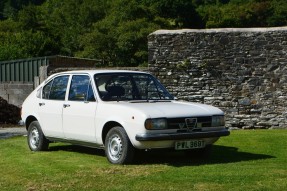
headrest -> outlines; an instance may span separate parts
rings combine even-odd
[[[124,96],[125,94],[125,89],[121,86],[111,86],[107,88],[108,94],[111,96],[118,96],[116,97],[120,96]]]

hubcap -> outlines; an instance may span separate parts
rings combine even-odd
[[[117,135],[113,135],[110,139],[109,137],[108,148],[108,153],[110,157],[113,161],[115,161],[119,160],[122,154],[122,143],[121,138]]]
[[[30,145],[33,149],[37,149],[39,145],[39,133],[37,129],[37,128],[34,127],[31,131],[30,134],[29,139]]]

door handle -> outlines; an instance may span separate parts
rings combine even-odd
[[[39,103],[39,106],[44,106],[46,104],[44,103]]]
[[[69,107],[70,107],[70,104],[63,104],[63,106],[64,108]]]

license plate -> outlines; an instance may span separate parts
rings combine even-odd
[[[205,146],[205,142],[202,140],[191,140],[189,141],[180,141],[175,143],[175,149],[178,150],[193,149],[200,148],[204,148]]]

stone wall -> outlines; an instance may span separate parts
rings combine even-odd
[[[3,82],[1,83],[0,84],[0,97],[7,101],[10,104],[14,105],[18,107],[21,107],[22,104],[25,99],[32,91],[34,86],[33,87],[33,83],[25,82]]]
[[[264,28],[242,29],[218,29],[196,30],[176,30],[174,31],[162,30],[157,31],[149,35],[148,39],[149,55],[149,68],[152,73],[156,75],[171,92],[177,97],[184,100],[209,104],[216,106],[224,110],[226,114],[227,127],[234,128],[254,129],[269,128],[287,128],[287,122],[287,27],[281,28]]]

